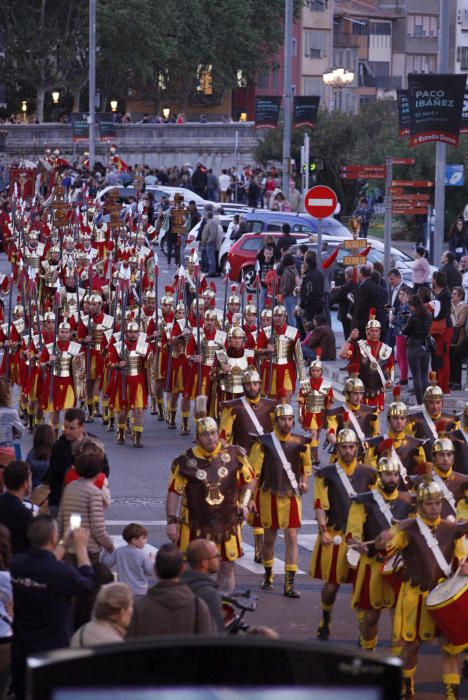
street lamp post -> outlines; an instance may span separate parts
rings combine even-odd
[[[110,100],[111,111],[114,113],[117,111],[118,101],[114,99],[112,100]]]
[[[58,119],[57,115],[58,105],[60,97],[60,93],[58,90],[52,92],[52,98],[54,107],[53,112],[53,119],[56,123]]]
[[[342,89],[352,84],[354,80],[354,72],[341,68],[336,68],[323,74],[323,81],[326,86],[332,88],[334,97],[333,101],[334,103],[334,110],[342,111]],[[338,105],[338,94],[340,98]]]
[[[27,112],[27,101],[25,100],[24,99],[21,103],[21,110],[23,114],[23,122],[26,122]]]

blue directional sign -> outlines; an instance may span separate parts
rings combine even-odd
[[[464,186],[464,164],[457,165],[450,164],[445,166],[445,186]]]

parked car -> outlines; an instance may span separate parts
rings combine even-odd
[[[248,212],[245,216],[247,224],[247,231],[252,233],[281,231],[283,223],[289,223],[292,234],[298,232],[310,233],[317,233],[318,220],[306,213],[295,214],[297,213],[278,212],[262,209],[255,209]],[[342,224],[336,219],[331,216],[323,220],[323,233],[343,238],[351,237],[351,232]]]
[[[253,285],[255,278],[255,264],[257,255],[263,245],[264,239],[266,235],[270,236],[274,239],[280,239],[281,232],[264,232],[262,233],[249,233],[245,234],[233,244],[227,256],[230,266],[229,278],[234,282],[239,282],[243,279],[249,292],[255,291]],[[309,236],[302,233],[294,233],[293,235],[297,240],[298,245],[301,243],[309,243]]]
[[[392,246],[391,251],[391,267],[397,268],[401,273],[404,284],[412,289],[413,286],[411,275],[413,258],[408,254]],[[367,243],[372,246],[367,258],[368,263],[380,262],[383,266],[384,258],[384,245],[383,241],[368,236]],[[336,260],[334,272],[334,281],[337,286],[344,283],[344,274],[345,266],[343,260],[345,256],[359,253],[351,251],[341,246]],[[335,249],[337,245],[343,242],[343,238],[337,237],[327,236],[323,244],[323,253],[327,256],[331,254]],[[316,243],[311,242],[307,244],[311,250],[317,251]],[[294,245],[291,249],[292,254],[297,254],[298,250],[298,245]],[[430,271],[434,271],[438,268],[432,267]]]

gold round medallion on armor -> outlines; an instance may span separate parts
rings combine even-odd
[[[220,459],[225,463],[229,463],[231,460],[231,456],[226,452],[222,452],[220,456]]]
[[[192,468],[196,468],[197,466],[197,460],[194,458],[189,458],[187,461],[187,463],[188,467]]]
[[[218,474],[220,478],[225,478],[228,474],[228,469],[225,467],[220,467],[217,471]]]
[[[207,476],[207,472],[206,471],[201,469],[197,469],[196,474],[196,478],[200,480],[205,480]]]

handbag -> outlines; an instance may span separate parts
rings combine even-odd
[[[431,324],[430,331],[429,331],[431,335],[443,335],[447,327],[446,320],[447,319],[434,319]]]

